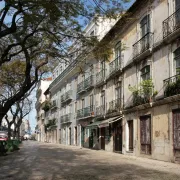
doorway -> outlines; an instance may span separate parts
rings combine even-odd
[[[140,119],[140,136],[141,152],[143,154],[151,154],[151,116],[141,116]]]
[[[117,152],[121,153],[122,151],[122,128],[121,121],[117,121],[113,123],[114,131],[114,151]]]
[[[105,128],[100,128],[101,136],[101,149],[104,150],[105,150]]]
[[[85,133],[85,128],[81,126],[81,146],[84,147],[84,143]]]
[[[71,145],[71,128],[69,128],[69,145]]]
[[[133,120],[129,120],[131,121],[128,121],[129,135],[129,151],[133,151]]]
[[[76,146],[77,144],[77,127],[75,127],[75,142],[74,142]]]
[[[173,111],[173,141],[174,151],[175,161],[176,161],[180,162],[180,109]]]

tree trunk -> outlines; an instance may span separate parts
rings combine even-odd
[[[11,125],[12,124],[8,123],[8,139],[11,139]]]

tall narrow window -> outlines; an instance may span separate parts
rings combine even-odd
[[[75,102],[75,114],[77,111],[77,102]]]
[[[83,98],[81,101],[82,105],[81,103],[82,107],[83,110],[85,107],[85,102]]]
[[[101,62],[101,67],[102,77],[105,77],[105,60]]]
[[[93,94],[89,96],[90,98],[90,110],[93,111],[93,107],[94,103]]]
[[[175,66],[175,70],[176,72],[174,73],[179,74],[180,74],[180,46],[174,53]]]
[[[150,65],[149,65],[145,66],[145,67],[141,69],[141,78],[143,81],[146,80],[150,79]]]
[[[149,31],[150,33],[150,17],[151,16],[147,15],[141,20],[140,24],[141,32],[141,37],[144,37]]]
[[[121,57],[121,42],[118,42],[115,47],[115,68],[120,65]]]

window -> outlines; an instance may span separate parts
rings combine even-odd
[[[115,47],[115,59],[116,61],[115,66],[116,66],[120,65],[121,51],[121,42],[118,42]]]
[[[93,106],[94,102],[92,101],[94,101],[93,96],[93,94],[89,96],[90,100],[90,110],[93,111]]]
[[[140,24],[141,32],[141,37],[144,37],[149,31],[150,33],[150,17],[151,16],[147,15],[141,20]]]
[[[105,60],[101,62],[101,67],[102,77],[105,77]]]
[[[77,102],[75,102],[75,114],[77,111]]]
[[[175,0],[175,10],[177,11],[180,7],[180,1],[179,0]]]
[[[150,79],[150,65],[147,66],[146,65],[143,69],[142,67],[141,74],[141,78],[143,81],[146,80]]]
[[[90,36],[94,36],[95,35],[95,31],[93,31],[95,30],[91,31]]]
[[[179,74],[180,74],[180,46],[174,53],[175,66],[175,70],[176,72],[174,73]]]
[[[82,105],[82,109],[85,108],[85,102],[83,98],[81,101]]]

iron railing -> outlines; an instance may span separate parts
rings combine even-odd
[[[163,22],[163,38],[165,38],[174,32],[178,29],[180,28],[180,9],[177,10],[177,11],[170,16],[165,20]]]
[[[106,113],[106,108],[105,104],[103,105],[102,105],[98,107],[96,107],[96,116],[104,116]]]
[[[94,106],[90,106],[82,109],[77,110],[77,117],[76,115],[77,119],[79,119],[94,116]]]
[[[96,84],[98,84],[104,81],[105,81],[106,73],[106,69],[105,69],[103,70],[102,70],[96,74]]]
[[[107,114],[115,112],[119,112],[121,110],[122,104],[122,99],[120,98],[117,99],[110,102],[109,103],[109,107],[107,111]]]
[[[52,102],[51,108],[56,108],[57,106],[57,102],[58,101],[54,100]]]
[[[77,85],[77,94],[81,93],[85,91],[84,85],[84,81],[83,81]]]
[[[85,79],[84,84],[84,88],[87,89],[91,87],[93,87],[94,83],[93,75],[89,76],[89,77]]]
[[[119,71],[122,67],[122,62],[120,57],[117,57],[116,59],[109,64],[109,74],[110,76],[115,73]]]
[[[133,58],[135,58],[146,51],[147,50],[151,47],[152,47],[153,43],[153,33],[150,32],[148,33],[144,36],[137,42],[133,45]]]
[[[71,120],[72,114],[70,113],[62,116],[61,117],[61,123],[66,123],[71,122]]]
[[[180,76],[179,74],[174,76],[173,76],[164,80],[164,96],[167,97],[175,95],[180,94]]]
[[[68,101],[72,99],[72,90],[70,90],[66,92],[61,96],[61,103]]]

